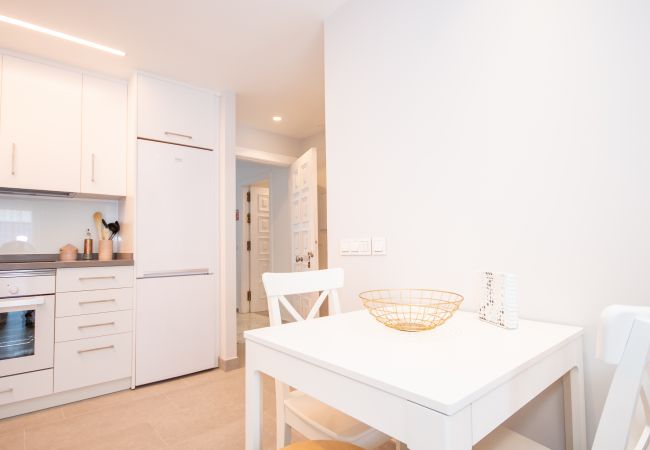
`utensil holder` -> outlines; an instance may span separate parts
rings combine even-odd
[[[112,260],[113,258],[113,240],[103,240],[103,239],[99,241],[98,259],[103,261]]]

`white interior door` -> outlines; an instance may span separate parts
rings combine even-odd
[[[251,293],[250,312],[266,311],[268,309],[266,295],[262,280],[262,274],[271,270],[271,227],[269,187],[250,186],[250,240],[251,244],[250,259],[250,289]]]
[[[291,165],[289,184],[291,215],[292,247],[292,272],[298,272],[318,269],[318,202],[317,179],[317,148],[310,148]],[[306,296],[295,296],[291,300],[298,312],[304,315],[309,311],[317,296],[311,294]]]

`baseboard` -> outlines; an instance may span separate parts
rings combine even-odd
[[[240,358],[236,357],[225,359],[219,357],[219,367],[225,371],[228,371],[238,369],[241,367],[241,362]]]
[[[57,393],[45,396],[0,406],[0,419],[14,416],[78,401],[120,391],[130,389],[131,383],[131,378],[124,378],[126,379],[117,380],[74,390]]]

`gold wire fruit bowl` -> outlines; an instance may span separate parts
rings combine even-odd
[[[389,327],[403,331],[420,331],[432,329],[445,323],[459,307],[463,300],[463,296],[452,292],[428,289],[385,289],[366,291],[359,294],[364,306],[375,319]]]

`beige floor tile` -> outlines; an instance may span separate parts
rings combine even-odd
[[[107,436],[112,436],[131,427],[148,425],[148,421],[153,417],[180,413],[176,407],[163,395],[138,400],[126,405],[112,406],[96,411],[61,420],[45,425],[26,428],[26,449],[55,449],[66,448]]]
[[[84,441],[67,443],[60,448],[68,450],[85,450],[89,449],[96,450],[153,450],[167,448],[166,444],[149,424],[138,424],[115,432],[107,433],[101,435]]]
[[[18,431],[22,431],[29,426],[39,425],[43,425],[60,420],[64,417],[63,412],[60,407],[56,408],[52,408],[32,413],[4,419],[0,420],[0,439],[2,439],[5,433],[9,433]]]
[[[205,433],[215,429],[219,429],[235,421],[240,420],[243,415],[243,411],[238,408],[229,410],[225,407],[222,412],[206,414],[207,413],[196,413],[192,410],[184,411],[177,411],[171,414],[157,414],[151,418],[149,422],[166,444],[174,444],[193,436]]]
[[[227,372],[219,369],[203,372],[75,403],[13,418],[0,420],[0,450],[62,450],[142,450],[175,448],[179,450],[210,449],[240,450],[244,448],[245,370],[239,369]],[[264,428],[263,449],[275,449],[275,386],[273,378],[263,375]],[[389,450],[395,447],[390,443],[380,449]],[[303,439],[298,434],[294,433],[293,442]]]
[[[167,382],[157,383],[136,388],[135,390],[126,390],[89,399],[68,404],[61,407],[66,418],[70,418],[79,415],[97,411],[105,408],[131,404],[136,401],[161,395],[165,393],[184,388],[186,384],[181,380],[172,380]]]
[[[244,418],[238,420],[230,423],[222,427],[215,428],[204,433],[192,436],[187,439],[182,441],[170,448],[177,450],[185,450],[189,449],[196,450],[240,450],[244,449],[245,440],[244,435]],[[273,418],[265,414],[263,426],[264,430],[263,437],[263,444],[262,448],[265,450],[275,450],[275,423]]]
[[[243,332],[245,331],[269,326],[269,319],[268,315],[261,314],[257,313],[237,313],[237,343],[244,343]]]
[[[21,450],[25,448],[24,435],[24,431],[16,431],[5,433],[0,436],[0,450]]]

